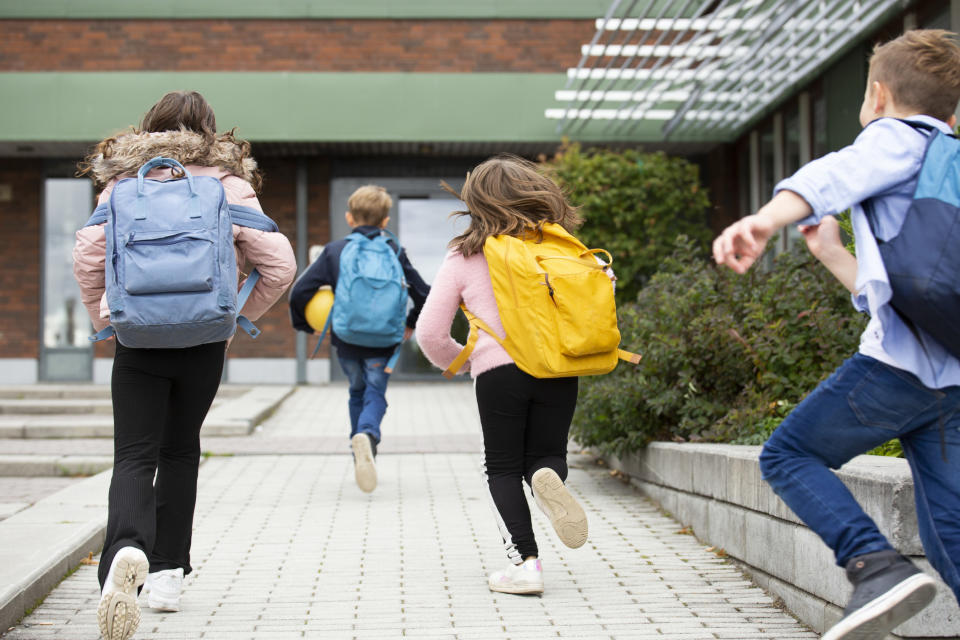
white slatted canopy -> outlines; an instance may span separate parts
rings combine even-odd
[[[660,120],[663,139],[724,141],[736,138],[749,124],[894,13],[908,4],[903,0],[614,0],[604,18],[597,19],[597,31],[590,43],[582,45],[580,63],[569,71],[565,89],[556,92],[556,100],[564,106],[545,110],[547,118],[558,120],[557,133],[573,136],[587,131],[611,138],[631,138],[642,124]]]

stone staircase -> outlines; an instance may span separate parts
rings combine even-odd
[[[38,384],[34,385],[0,387],[0,438],[111,438],[113,433],[112,409],[109,385],[54,385]],[[201,431],[203,436],[246,436],[294,390],[294,386],[278,385],[246,386],[235,385],[223,385],[217,395]]]

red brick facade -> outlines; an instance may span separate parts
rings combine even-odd
[[[0,184],[11,186],[12,200],[0,202],[0,316],[4,321],[0,331],[0,358],[37,358],[40,346],[40,259],[42,213],[41,208],[41,194],[43,186],[43,164],[39,161],[20,161],[0,160]]]
[[[419,72],[464,73],[477,72],[558,73],[579,62],[579,45],[591,41],[596,26],[591,20],[73,20],[0,20],[0,72],[150,71],[251,72]],[[45,160],[0,159],[0,185],[12,185],[12,201],[0,202],[0,315],[5,321],[0,331],[0,358],[39,358],[40,352],[42,206]],[[296,244],[296,195],[297,157],[258,157],[265,179],[261,200],[265,212],[274,219],[291,242]],[[230,358],[295,358],[296,333],[290,328],[286,295],[256,324],[263,332],[256,342],[240,334],[231,345]],[[308,245],[330,241],[330,157],[305,157],[308,167]],[[114,342],[95,344],[96,358],[112,358]]]
[[[596,29],[591,20],[180,20],[0,20],[0,71],[289,71],[314,72],[534,72],[556,73],[579,63],[579,45],[589,42]]]

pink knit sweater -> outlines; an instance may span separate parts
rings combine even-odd
[[[463,348],[450,335],[451,325],[461,302],[473,313],[486,323],[502,338],[505,334],[499,315],[486,260],[482,252],[465,259],[459,252],[450,251],[446,256],[435,279],[419,317],[416,328],[416,337],[421,350],[434,365],[445,370]],[[475,348],[466,364],[459,373],[470,371],[473,377],[498,366],[514,363],[511,358],[498,342],[481,330]]]

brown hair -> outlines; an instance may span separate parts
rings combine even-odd
[[[375,185],[364,185],[354,191],[348,200],[348,208],[355,221],[361,225],[379,225],[387,216],[392,205],[392,200],[385,188]]]
[[[183,129],[202,134],[208,142],[212,142],[216,135],[216,122],[214,113],[208,102],[198,91],[174,91],[166,94],[146,112],[139,127],[139,132],[159,132]]]
[[[488,236],[504,234],[518,236],[533,230],[539,233],[544,222],[558,223],[568,231],[574,231],[582,222],[575,207],[570,205],[560,187],[533,163],[514,155],[502,154],[487,160],[468,173],[463,187],[459,195],[447,183],[442,183],[443,188],[460,198],[468,207],[468,211],[457,211],[452,215],[468,215],[471,221],[465,232],[451,241],[449,246],[465,257],[481,252]]]
[[[870,60],[869,83],[877,81],[886,85],[891,92],[894,101],[899,107],[908,109],[946,121],[953,115],[960,98],[960,48],[956,41],[956,34],[948,31],[935,29],[910,30],[896,39],[875,47]]]
[[[211,106],[198,91],[172,91],[164,95],[144,115],[139,128],[133,128],[132,134],[153,133],[171,131],[187,131],[202,135],[207,145],[212,146],[219,143],[228,143],[236,146],[238,151],[235,163],[239,166],[243,166],[245,158],[251,157],[251,147],[248,141],[238,138],[235,134],[235,128],[217,135],[215,115]],[[96,145],[91,153],[78,164],[77,176],[93,175],[93,167],[98,158],[110,157],[114,143],[122,133],[105,139]],[[259,193],[262,183],[262,175],[258,169],[253,169],[249,176],[250,183],[255,192]]]

